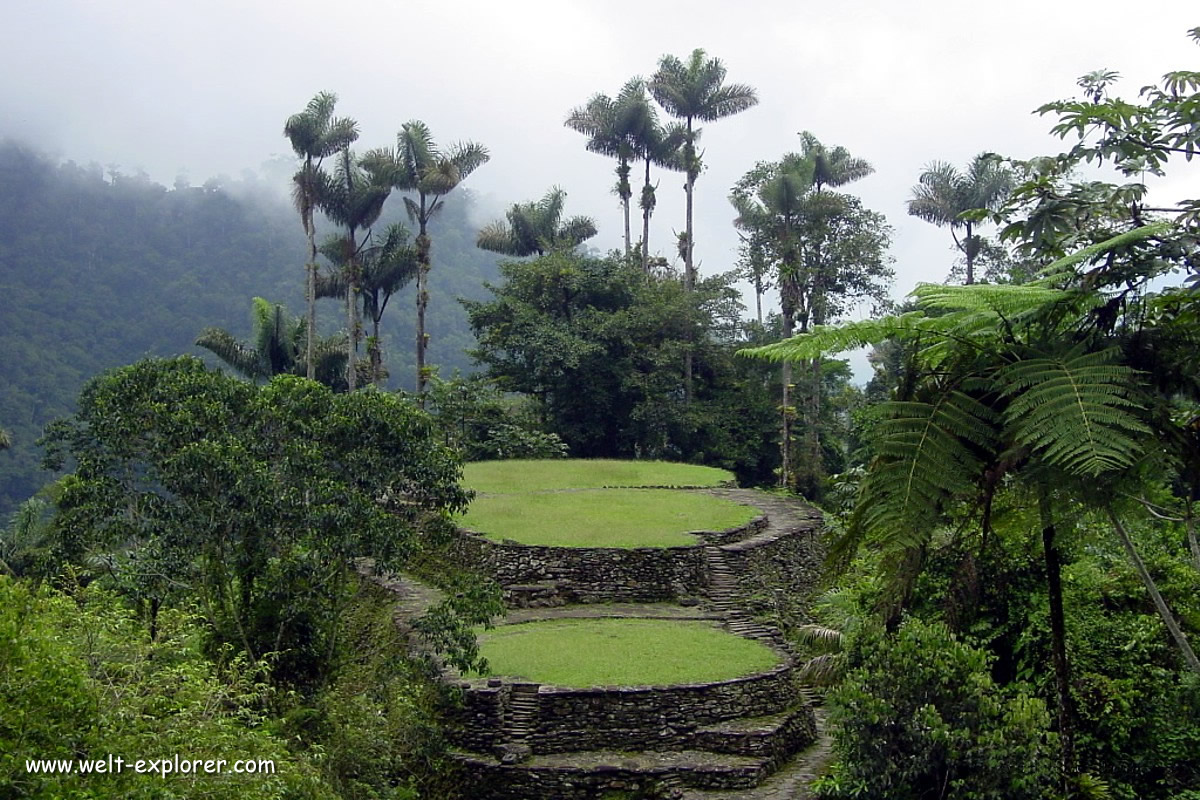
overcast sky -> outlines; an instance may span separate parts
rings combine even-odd
[[[339,94],[338,112],[360,120],[363,147],[391,144],[402,121],[424,119],[440,141],[474,139],[489,147],[493,159],[468,182],[498,212],[508,203],[534,199],[555,183],[569,191],[568,213],[590,213],[600,225],[597,247],[617,247],[621,229],[610,160],[585,152],[583,136],[562,127],[567,112],[596,92],[615,93],[629,76],[651,74],[666,52],[683,57],[699,46],[725,62],[729,80],[755,86],[761,104],[741,115],[708,125],[704,135],[706,170],[697,183],[697,260],[704,274],[731,269],[737,252],[728,189],[752,164],[798,148],[797,131],[806,130],[873,163],[877,173],[849,187],[895,226],[896,296],[903,296],[918,280],[943,280],[953,259],[948,232],[906,216],[905,201],[923,166],[935,158],[961,165],[983,149],[1023,158],[1064,148],[1047,133],[1051,120],[1031,114],[1038,104],[1074,95],[1077,76],[1100,67],[1121,72],[1120,93],[1129,96],[1167,71],[1200,66],[1200,50],[1185,34],[1200,22],[1200,5],[1190,0],[1021,0],[986,4],[969,0],[881,0],[663,3],[652,0],[441,2],[340,2],[232,0],[7,0],[0,30],[0,135],[16,134],[63,158],[141,169],[168,186],[181,171],[196,184],[222,172],[234,176],[288,150],[282,123],[320,89]],[[668,250],[672,231],[683,228],[682,179],[663,173],[651,246]]]

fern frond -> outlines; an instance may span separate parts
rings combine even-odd
[[[1093,477],[1108,471],[1131,467],[1142,451],[1135,435],[1150,433],[1149,429],[1134,413],[1143,407],[1136,399],[1132,383],[1136,370],[1115,363],[1118,354],[1112,349],[1099,352],[1022,360],[999,371],[1005,394],[1013,399],[1005,411],[1005,421],[1015,439],[1030,446],[1049,464],[1085,476]]]
[[[1062,290],[1029,284],[1023,285],[975,284],[968,286],[962,286],[921,283],[910,294],[918,300],[921,308],[955,311],[991,312],[1009,317],[1039,309],[1050,303],[1064,299],[1068,293]]]
[[[953,321],[948,321],[944,318],[930,318],[918,310],[901,315],[846,323],[838,326],[817,326],[812,331],[772,344],[737,351],[738,355],[776,362],[805,360],[881,342],[893,338],[911,338],[917,334],[942,332],[952,326]]]
[[[863,483],[863,489],[851,522],[851,528],[860,530],[865,537],[889,550],[917,547],[925,543],[934,528],[941,508],[951,496],[972,492],[985,462],[984,456],[997,445],[999,419],[991,409],[955,387],[945,392],[933,402],[893,401],[881,405],[879,413],[885,418],[877,425],[878,455]]]
[[[1060,275],[1080,263],[1117,248],[1124,247],[1152,236],[1167,234],[1172,230],[1172,223],[1161,222],[1136,228],[1087,247],[1053,262],[1040,270],[1038,274],[1044,279],[1051,279]]]

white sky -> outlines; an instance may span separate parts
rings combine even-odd
[[[1119,93],[1130,96],[1168,70],[1198,68],[1200,51],[1185,32],[1200,23],[1200,5],[1188,0],[1043,0],[985,4],[961,0],[875,0],[760,2],[563,1],[427,2],[208,0],[6,0],[0,30],[0,135],[17,134],[62,157],[142,169],[167,186],[182,170],[197,184],[218,173],[234,175],[288,149],[282,123],[320,89],[339,93],[338,112],[360,120],[363,147],[391,144],[401,123],[416,117],[428,122],[439,141],[473,138],[489,146],[493,159],[467,182],[498,212],[510,203],[537,198],[555,183],[569,192],[568,213],[591,214],[602,230],[593,244],[605,250],[620,244],[621,226],[610,161],[584,151],[584,137],[562,126],[568,111],[599,90],[613,95],[631,75],[650,75],[665,52],[684,57],[696,46],[725,61],[729,80],[755,86],[761,103],[746,113],[707,126],[703,140],[708,168],[697,184],[697,259],[703,274],[732,268],[737,248],[727,190],[754,163],[798,148],[797,131],[809,129],[828,145],[841,145],[873,163],[877,173],[849,187],[895,226],[896,297],[921,280],[943,280],[953,259],[948,232],[906,216],[905,201],[923,166],[935,158],[961,165],[983,149],[1023,158],[1064,149],[1048,132],[1051,120],[1030,114],[1043,102],[1075,95],[1077,76],[1102,67],[1120,71]],[[682,177],[662,172],[651,246],[666,251],[683,223]],[[1197,193],[1194,168],[1189,188],[1178,177],[1170,190]]]

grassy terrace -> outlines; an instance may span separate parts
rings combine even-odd
[[[518,460],[475,462],[466,465],[463,483],[481,493],[492,494],[518,493],[539,490],[599,488],[608,487],[671,486],[710,487],[733,479],[732,473],[716,468],[657,461],[634,461],[568,459],[564,460]]]
[[[766,645],[725,632],[709,622],[647,619],[563,619],[501,626],[480,635],[481,653],[487,658],[494,674],[521,677],[538,682],[570,687],[660,685],[724,680],[764,671],[778,663],[778,656]]]
[[[671,490],[607,489],[478,496],[458,524],[496,540],[509,539],[525,544],[567,547],[666,547],[698,544],[698,539],[687,532],[697,530],[721,530],[746,524],[759,513],[756,509],[707,495]]]

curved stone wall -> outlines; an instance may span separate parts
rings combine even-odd
[[[702,548],[705,543],[722,543],[741,540],[765,530],[767,518],[760,515],[746,525],[716,532],[697,532],[698,544],[663,548],[588,548],[556,547],[494,541],[474,532],[463,530],[458,543],[459,554],[467,564],[492,577],[505,588],[505,599],[511,607],[603,602],[660,602],[695,595],[706,582],[706,567]]]
[[[718,682],[642,687],[601,687],[579,688],[542,686],[526,696],[535,701],[524,742],[537,754],[603,749],[618,741],[627,749],[656,750],[679,749],[694,741],[698,730],[709,724],[747,717],[762,717],[783,712],[796,706],[799,695],[794,666],[790,660],[770,670],[753,675]],[[514,684],[472,685],[466,688],[452,740],[461,747],[479,752],[491,752],[506,741]]]

